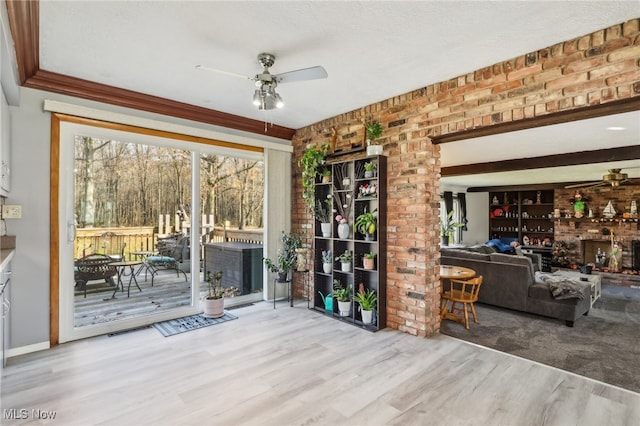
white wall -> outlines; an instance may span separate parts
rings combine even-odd
[[[46,348],[49,340],[49,255],[50,141],[50,113],[43,110],[44,99],[48,99],[132,116],[145,118],[228,134],[230,139],[237,135],[290,147],[289,142],[179,119],[34,90],[22,88],[19,107],[12,107],[12,190],[6,203],[23,205],[23,219],[11,221],[8,232],[17,237],[17,247],[13,262],[10,344],[10,355]],[[281,173],[290,174],[290,162],[285,162],[290,156],[281,156],[285,164],[280,165]],[[285,199],[278,207],[290,211]]]
[[[448,185],[443,183],[441,188],[442,192],[446,191],[450,191],[455,194],[459,193],[466,193],[467,219],[468,219],[467,230],[462,232],[463,243],[467,245],[481,244],[487,241],[489,236],[488,233],[489,221],[488,223],[489,204],[488,193],[484,192],[476,193],[467,193],[466,188]]]

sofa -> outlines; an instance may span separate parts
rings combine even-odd
[[[466,248],[441,248],[441,264],[466,267],[475,270],[477,276],[483,276],[483,282],[479,290],[478,302],[486,304],[544,316],[564,320],[567,326],[573,327],[574,321],[590,311],[591,287],[590,283],[568,277],[553,276],[552,274],[542,274],[538,271],[539,265],[536,254],[521,255],[497,253],[488,246]],[[558,294],[569,288],[571,293]]]

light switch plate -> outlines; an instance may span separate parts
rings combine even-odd
[[[22,215],[22,206],[20,205],[3,205],[2,208],[2,218],[5,219],[20,219]]]

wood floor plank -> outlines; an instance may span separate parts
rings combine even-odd
[[[274,311],[272,303],[259,303],[232,311],[239,319],[165,338],[152,327],[106,337],[102,336],[64,344],[49,350],[12,358],[3,372],[0,409],[28,409],[30,418],[19,420],[2,419],[2,425],[53,424],[31,417],[31,410],[55,410],[57,424],[76,425],[407,425],[495,424],[502,425],[629,425],[640,424],[640,395],[628,391],[444,336],[423,339],[387,329],[373,334],[306,309],[306,301],[291,308],[283,301]]]

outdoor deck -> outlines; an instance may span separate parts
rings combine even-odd
[[[187,305],[191,303],[190,273],[187,272],[188,282],[181,273],[179,277],[172,271],[163,271],[155,276],[153,288],[151,284],[151,276],[145,281],[144,272],[137,277],[141,291],[132,283],[129,299],[127,296],[127,286],[129,277],[123,277],[125,287],[124,293],[120,290],[112,297],[115,288],[104,282],[89,282],[87,289],[87,297],[84,299],[84,292],[76,289],[75,294],[75,309],[74,314],[76,327],[81,327],[89,325],[142,316]],[[209,285],[205,282],[201,282],[201,295],[205,294]],[[204,281],[201,272],[201,281]]]

